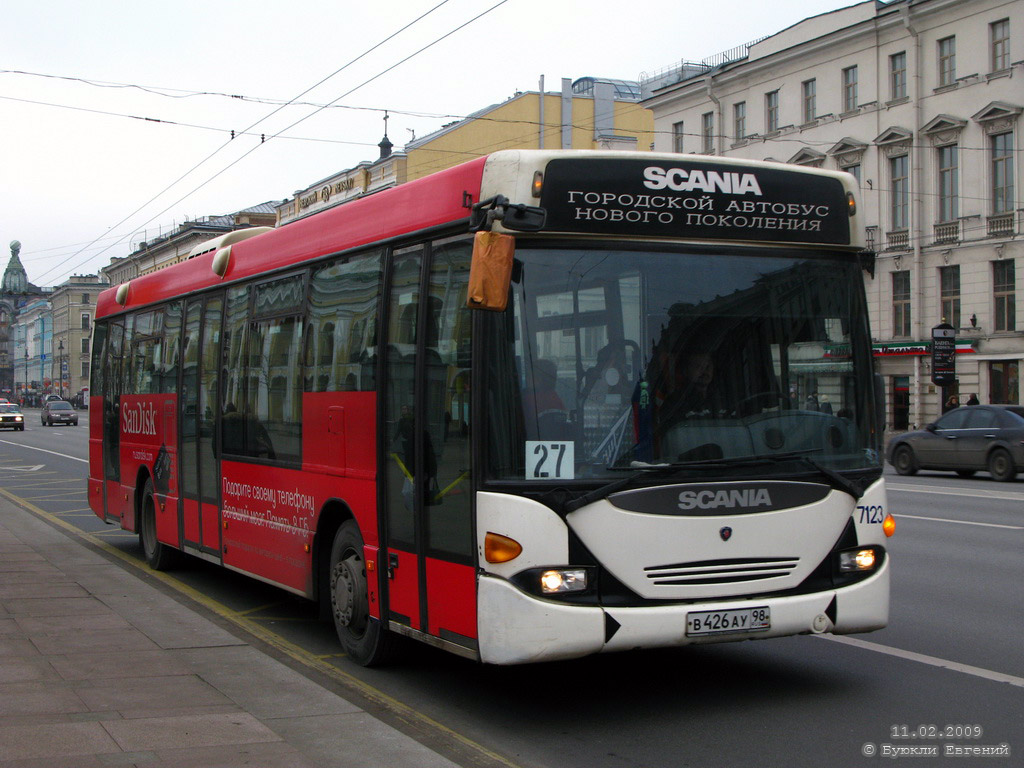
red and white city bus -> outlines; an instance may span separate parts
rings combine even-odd
[[[402,634],[486,663],[507,664],[576,657],[597,652],[826,632],[855,633],[882,628],[888,619],[889,570],[885,544],[892,530],[882,478],[880,410],[861,271],[871,265],[858,239],[854,180],[845,174],[728,159],[651,153],[503,151],[273,229],[236,232],[198,247],[187,261],[106,290],[97,301],[90,403],[90,506],[104,521],[138,533],[145,558],[156,570],[172,567],[185,552],[319,602],[351,658],[366,666],[384,661]]]

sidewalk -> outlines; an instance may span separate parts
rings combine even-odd
[[[309,768],[336,766],[347,768],[455,768],[456,764],[378,720],[102,557],[81,543],[0,496],[0,768],[88,768],[114,766]]]

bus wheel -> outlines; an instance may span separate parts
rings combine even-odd
[[[155,511],[155,501],[152,480],[147,480],[144,488],[140,512],[139,529],[139,539],[146,561],[154,570],[163,571],[173,568],[179,561],[179,551],[157,541]]]
[[[384,663],[391,656],[395,639],[394,635],[382,626],[380,621],[369,616],[369,607],[367,581],[363,550],[363,541],[355,522],[349,519],[337,530],[332,547],[330,562],[330,589],[331,611],[339,640],[347,655],[358,664],[369,667]]]

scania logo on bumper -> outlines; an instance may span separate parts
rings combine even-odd
[[[723,541],[727,541],[731,538],[732,534],[732,527],[722,527],[719,532],[720,536]]]

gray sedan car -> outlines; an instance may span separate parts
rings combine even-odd
[[[912,475],[920,469],[952,470],[962,477],[968,477],[980,470],[988,471],[995,480],[1011,481],[1019,471],[1024,471],[1024,407],[1009,405],[979,405],[956,408],[923,429],[897,436],[889,443],[886,457],[900,475]]]
[[[41,423],[45,426],[54,426],[54,424],[71,424],[77,426],[79,422],[79,416],[74,410],[70,403],[62,400],[52,400],[44,403],[41,413]]]

